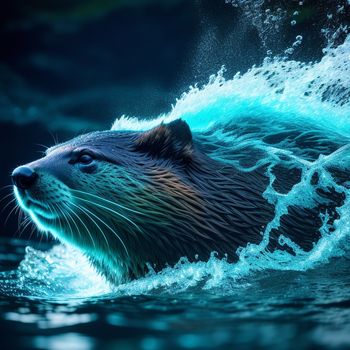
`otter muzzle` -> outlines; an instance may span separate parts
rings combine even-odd
[[[29,189],[30,187],[34,185],[38,177],[38,175],[32,168],[25,166],[20,166],[13,171],[12,176],[12,180],[15,186],[22,190]]]

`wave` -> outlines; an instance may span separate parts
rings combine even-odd
[[[272,118],[276,121],[298,120],[301,122],[316,123],[327,130],[339,132],[348,135],[350,131],[350,79],[350,35],[343,44],[335,48],[325,49],[325,54],[319,62],[304,63],[291,60],[287,61],[280,58],[266,59],[261,66],[253,67],[244,74],[238,72],[230,81],[224,78],[224,67],[216,74],[211,76],[208,83],[202,87],[193,86],[177,100],[170,113],[164,114],[154,119],[144,120],[134,117],[123,116],[117,119],[112,126],[112,130],[146,130],[155,126],[162,122],[168,122],[181,118],[187,122],[193,131],[206,131],[218,123],[231,122],[238,118],[252,116],[264,119]]]

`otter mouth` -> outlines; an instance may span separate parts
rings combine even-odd
[[[39,218],[45,221],[49,221],[57,219],[57,215],[55,213],[50,207],[50,206],[46,204],[42,201],[33,198],[27,191],[23,190],[18,190],[15,186],[14,191],[15,195],[20,206],[25,212],[33,213]]]

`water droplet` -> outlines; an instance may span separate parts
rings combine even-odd
[[[296,21],[294,20],[292,20],[291,23],[292,26],[296,25]]]

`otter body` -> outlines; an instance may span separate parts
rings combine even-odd
[[[174,265],[182,256],[191,260],[207,260],[213,252],[232,261],[237,260],[237,249],[248,244],[260,244],[267,230],[269,237],[265,250],[288,249],[293,253],[289,246],[283,246],[279,239],[282,234],[297,244],[301,249],[310,250],[321,234],[319,229],[325,224],[322,215],[328,214],[326,225],[332,225],[338,217],[336,208],[342,205],[344,198],[343,194],[331,188],[324,190],[317,187],[319,173],[307,174],[299,169],[286,169],[282,167],[274,169],[275,187],[282,196],[291,191],[303,176],[309,176],[318,192],[312,205],[291,205],[276,219],[276,205],[266,191],[271,185],[269,163],[259,163],[259,152],[248,151],[245,157],[246,161],[256,158],[252,167],[250,163],[244,168],[210,156],[221,148],[220,142],[205,142],[213,135],[199,134],[193,136],[187,124],[180,119],[145,132],[113,131],[96,132],[84,135],[49,149],[44,157],[14,170],[13,175],[16,196],[22,209],[29,214],[39,229],[50,232],[61,241],[75,246],[87,255],[95,267],[114,284],[144,275],[151,268],[158,271],[167,265]]]

